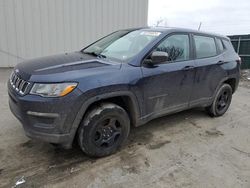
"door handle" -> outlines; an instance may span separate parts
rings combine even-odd
[[[222,65],[226,63],[223,61],[219,61],[218,60],[217,65]]]
[[[186,66],[181,70],[190,70],[196,68],[193,66]]]

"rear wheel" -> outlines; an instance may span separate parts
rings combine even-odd
[[[130,128],[130,120],[125,110],[119,106],[111,103],[103,103],[97,107],[89,111],[86,115],[80,126],[78,133],[78,141],[79,145],[84,152],[88,155],[98,157],[106,156],[116,152],[118,148],[124,144],[128,136]]]
[[[211,106],[207,107],[206,108],[206,109],[210,116],[215,117],[222,116],[228,109],[231,103],[232,95],[232,89],[230,85],[228,84],[223,84],[217,92],[215,96],[214,100]]]

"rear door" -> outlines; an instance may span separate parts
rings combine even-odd
[[[151,66],[144,65],[142,66],[144,99],[146,108],[146,115],[152,115],[163,114],[169,112],[174,111],[188,107],[189,98],[191,93],[194,79],[194,62],[191,57],[190,40],[189,34],[185,33],[177,33],[169,36],[164,39],[160,44],[156,46],[155,51],[162,51],[167,52],[169,56],[169,60],[164,63],[159,64]]]
[[[216,39],[215,37],[203,35],[194,34],[193,37],[195,60],[195,76],[194,87],[190,101],[190,106],[208,102],[212,97],[217,87],[220,82],[226,75],[226,73],[221,66],[225,63],[223,53],[223,47],[220,39]]]

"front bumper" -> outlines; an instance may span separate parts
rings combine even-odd
[[[81,106],[79,99],[82,93],[77,88],[72,92],[68,95],[64,97],[54,98],[45,98],[40,96],[30,95],[20,96],[11,86],[8,82],[9,104],[10,108],[12,112],[22,124],[26,134],[28,137],[41,140],[46,142],[59,144],[65,146],[63,147],[68,148],[71,146],[74,136],[72,126],[78,112]]]

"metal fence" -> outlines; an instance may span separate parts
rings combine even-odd
[[[120,29],[147,26],[148,0],[0,0],[0,67],[12,67],[26,59],[74,51],[78,50],[100,38],[110,33]]]
[[[250,69],[250,34],[248,35],[239,35],[229,36],[229,38],[230,38],[235,50],[240,56],[242,60],[242,63],[241,68],[244,69]]]

